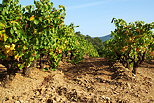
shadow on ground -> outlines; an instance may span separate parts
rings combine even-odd
[[[69,69],[67,65],[66,68],[64,66],[60,66],[59,70],[61,70],[67,77],[71,78],[80,77],[82,75],[90,74],[95,76],[98,75],[104,75],[111,76],[112,74],[111,70],[109,68],[111,63],[109,63],[106,59],[100,58],[95,59],[97,58],[91,58],[89,60],[89,58],[82,61],[82,62],[76,65],[67,64],[70,66]]]

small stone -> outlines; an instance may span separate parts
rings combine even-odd
[[[131,86],[128,82],[127,85],[128,89],[131,89]]]
[[[20,101],[16,101],[15,103],[22,103]]]
[[[48,99],[47,102],[48,103],[53,103],[53,100],[52,99]]]
[[[25,101],[25,103],[29,103],[29,101]]]
[[[36,91],[35,95],[38,95],[36,96],[40,95],[40,92],[39,91]]]
[[[46,88],[42,88],[41,93],[42,95],[46,90]]]
[[[8,101],[10,99],[7,97],[5,97],[5,101]]]
[[[20,103],[24,103],[24,101],[22,100],[20,100]]]

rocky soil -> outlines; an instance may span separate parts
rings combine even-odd
[[[4,81],[3,82],[1,78],[0,87],[0,103],[154,103],[154,62],[149,64],[145,63],[138,68],[137,76],[133,76],[128,69],[123,67],[120,63],[116,63],[112,66],[110,66],[110,63],[106,60],[102,58],[88,58],[84,60],[79,64],[75,65],[60,62],[60,66],[57,71],[45,72],[35,68],[33,68],[28,78],[18,73],[16,75],[12,81]],[[5,68],[0,64],[0,77],[2,78],[5,73]]]

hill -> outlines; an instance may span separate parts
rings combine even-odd
[[[111,34],[108,35],[100,37],[99,38],[104,42],[112,38],[111,35]]]

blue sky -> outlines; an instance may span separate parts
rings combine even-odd
[[[51,0],[57,8],[57,5],[63,5],[65,6],[67,11],[66,10],[67,15],[65,21],[66,24],[75,23],[73,24],[81,26],[78,28],[76,28],[76,31],[80,31],[81,33],[85,35],[89,35],[93,37],[99,37],[110,34],[114,29],[114,24],[111,23],[111,21],[113,17],[123,19],[127,21],[128,22],[133,22],[138,20],[148,22],[146,23],[154,22],[154,0]],[[20,0],[20,1],[22,5],[26,5],[33,4],[33,0]],[[1,3],[2,0],[0,0]]]

